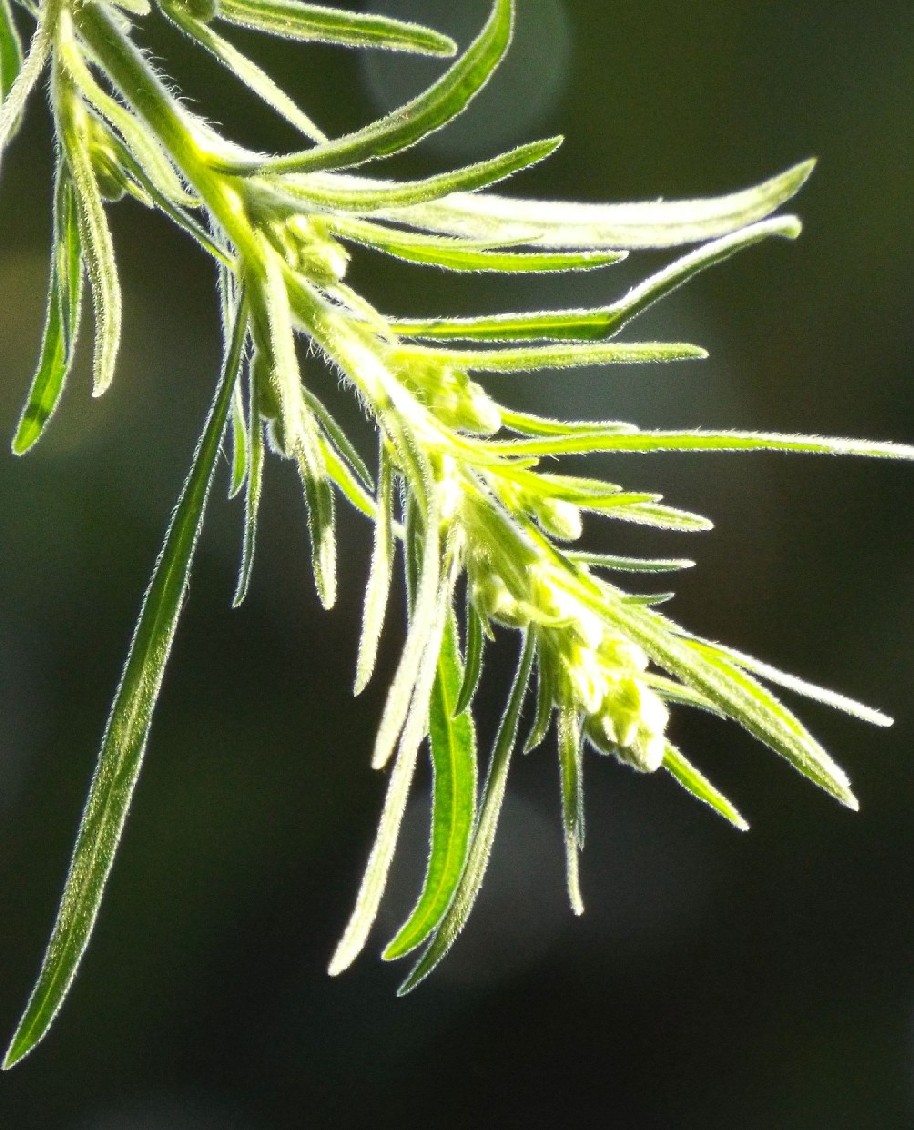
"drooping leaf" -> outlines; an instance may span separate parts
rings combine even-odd
[[[248,423],[245,412],[243,396],[240,382],[236,382],[231,413],[232,435],[232,458],[228,497],[233,500],[245,485],[248,476],[249,462]]]
[[[454,55],[457,45],[448,37],[436,31],[412,22],[402,21],[371,13],[355,12],[303,3],[298,0],[220,0],[218,18],[240,26],[290,39],[363,48],[378,48],[443,56]]]
[[[718,791],[672,744],[667,743],[663,762],[663,766],[678,783],[700,801],[708,805],[736,828],[742,831],[749,830],[749,825],[738,811],[725,796]]]
[[[257,406],[254,376],[251,372],[249,383],[249,399],[247,417],[247,434],[245,444],[248,455],[247,473],[244,480],[245,489],[244,508],[244,528],[242,546],[242,559],[233,600],[233,607],[239,607],[247,597],[253,564],[262,485],[265,450],[263,424]]]
[[[376,768],[382,768],[388,760],[404,725],[417,682],[421,677],[421,670],[434,624],[434,611],[440,579],[439,508],[435,494],[431,492],[428,501],[428,509],[423,516],[425,525],[421,566],[415,590],[414,607],[410,617],[410,624],[397,669],[391,684],[377,732],[372,764]],[[407,537],[403,551],[408,555],[411,550],[411,539]]]
[[[8,0],[0,0],[0,102],[5,101],[21,69],[23,60],[21,43]]]
[[[533,633],[526,633],[518,667],[503,717],[496,738],[490,762],[477,825],[471,843],[465,868],[460,883],[448,910],[432,940],[398,991],[398,995],[405,995],[427,976],[446,955],[464,926],[475,902],[486,871],[504,798],[508,770],[516,739],[519,718],[528,685],[535,647]]]
[[[122,299],[110,230],[85,138],[88,126],[88,114],[73,94],[67,101],[67,109],[58,122],[59,135],[70,172],[78,211],[81,245],[89,276],[95,316],[95,332],[93,370],[93,396],[100,396],[107,390],[113,377],[120,342],[122,319]]]
[[[437,662],[455,578],[451,573],[440,578],[425,638],[416,681],[411,689],[410,702],[398,745],[384,806],[373,845],[353,912],[328,967],[328,972],[332,977],[347,968],[362,950],[375,919],[387,879],[414,774],[419,746],[426,732],[430,697],[438,666]]]
[[[354,694],[359,695],[369,681],[374,670],[379,642],[388,604],[392,573],[394,546],[392,527],[393,486],[393,470],[383,437],[379,441],[379,467],[373,545],[365,596],[361,633],[358,648]]]
[[[2,1064],[7,1069],[31,1051],[46,1033],[69,990],[91,934],[131,802],[179,616],[186,595],[192,562],[218,457],[240,360],[246,328],[243,311],[239,311],[231,349],[225,358],[219,385],[147,590],[102,743],[58,913],[38,979]]]
[[[562,820],[565,846],[567,890],[572,911],[578,916],[585,911],[580,890],[579,867],[579,854],[584,842],[583,769],[581,732],[576,712],[573,708],[560,710],[558,725]]]
[[[433,798],[429,855],[424,883],[416,906],[382,954],[385,961],[402,957],[424,943],[439,925],[453,898],[465,866],[471,832],[475,823],[477,778],[475,729],[472,714],[456,711],[456,700],[463,678],[458,646],[456,624],[452,613],[443,637],[429,709],[429,736],[433,774]]]
[[[4,97],[0,109],[0,157],[18,130],[27,100],[48,60],[59,14],[59,0],[49,0],[38,9],[37,22],[27,53],[18,68],[15,61],[17,36],[10,11],[6,7],[4,19],[8,25],[4,33],[3,62],[4,71],[2,75]],[[8,73],[10,85],[5,87]],[[21,47],[18,52],[21,59]]]
[[[12,444],[13,453],[20,455],[28,451],[41,436],[57,405],[73,361],[80,317],[83,275],[78,218],[69,174],[63,161],[58,159],[55,180],[54,212],[48,306],[38,365]]]
[[[455,717],[466,711],[473,699],[481,674],[485,635],[481,618],[468,594],[466,604],[466,629],[465,662],[462,682],[453,708]]]

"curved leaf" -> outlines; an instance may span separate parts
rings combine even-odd
[[[443,56],[454,55],[457,45],[447,36],[418,24],[369,13],[352,12],[290,0],[220,0],[218,18],[236,25],[290,39],[363,48],[378,48]]]
[[[217,391],[147,590],[102,743],[58,913],[38,979],[2,1064],[4,1069],[12,1067],[44,1037],[69,990],[93,928],[138,777],[165,668],[187,589],[195,547],[202,527],[205,506],[218,460],[246,329],[244,315],[239,313]]]
[[[384,960],[400,958],[424,943],[439,925],[453,898],[464,869],[476,813],[477,770],[475,731],[472,715],[455,711],[455,703],[463,676],[458,647],[456,625],[452,613],[442,641],[429,711],[429,736],[433,774],[433,800],[430,850],[423,888],[413,911],[383,952]]]
[[[398,995],[404,995],[413,989],[445,956],[462,930],[474,905],[486,871],[504,798],[508,770],[516,739],[518,723],[529,680],[535,647],[534,633],[526,633],[518,666],[505,711],[495,740],[478,821],[461,881],[442,923],[423,954],[399,989]]]
[[[248,171],[255,172],[280,172],[328,170],[354,166],[404,150],[440,128],[461,113],[485,84],[504,56],[511,39],[514,11],[514,0],[496,0],[489,20],[464,54],[425,92],[384,117],[359,130],[306,152],[268,160]]]

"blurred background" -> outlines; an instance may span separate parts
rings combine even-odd
[[[0,1080],[0,1124],[27,1130],[278,1130],[306,1126],[522,1126],[537,1121],[638,1130],[827,1130],[914,1127],[914,563],[912,466],[780,456],[658,456],[601,464],[611,477],[712,517],[715,531],[690,537],[591,526],[592,546],[694,556],[670,613],[691,628],[887,710],[897,725],[880,732],[807,703],[800,713],[852,775],[862,812],[844,811],[731,725],[679,713],[672,736],[750,818],[752,833],[738,834],[674,786],[590,757],[583,879],[587,915],[576,921],[566,907],[555,759],[548,746],[516,766],[488,880],[466,934],[433,979],[404,1001],[394,997],[402,972],[375,957],[414,900],[424,865],[424,801],[411,809],[380,931],[354,970],[331,982],[324,969],[352,905],[385,784],[369,767],[370,742],[402,633],[396,618],[387,626],[380,677],[358,701],[350,691],[370,536],[357,518],[342,521],[340,607],[322,614],[309,575],[304,509],[291,467],[269,462],[256,569],[247,605],[231,612],[242,516],[219,480],[132,813],[92,946],[54,1032],[32,1057]],[[492,387],[518,405],[661,425],[740,427],[914,440],[914,9],[909,2],[520,0],[515,54],[455,128],[390,167],[405,176],[432,172],[537,136],[565,133],[560,153],[510,186],[520,196],[613,200],[704,195],[744,187],[813,154],[820,165],[796,204],[806,227],[800,242],[763,245],[703,276],[644,317],[628,336],[698,341],[712,352],[704,364],[500,378]],[[138,607],[209,400],[218,362],[217,315],[209,263],[165,222],[128,202],[110,209],[125,292],[125,342],[115,385],[100,402],[90,399],[88,315],[80,364],[48,434],[28,459],[0,458],[0,1025],[12,1032],[47,938],[102,728]],[[46,109],[37,101],[4,165],[0,209],[0,431],[12,436],[39,343],[47,278],[50,140]],[[606,302],[662,260],[652,255],[573,280],[454,279],[360,255],[351,276],[384,310],[414,313]],[[261,41],[258,55],[332,136],[412,95],[440,69],[423,61]],[[280,148],[295,140],[215,68],[149,19],[140,34],[198,107],[240,139]],[[378,11],[421,19],[467,41],[486,18],[486,0],[378,0]],[[509,634],[490,659],[478,705],[484,747],[503,703],[516,644]]]

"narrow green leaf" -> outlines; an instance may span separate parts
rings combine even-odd
[[[378,728],[372,762],[373,767],[382,768],[388,760],[404,724],[417,681],[421,678],[421,668],[434,622],[434,611],[440,576],[439,509],[436,494],[429,491],[428,509],[423,516],[425,526],[421,567],[415,589],[415,605],[399,663],[391,684]],[[408,537],[403,551],[408,554],[411,548]]]
[[[666,559],[644,558],[577,551],[565,551],[565,556],[575,563],[618,571],[636,573],[665,573],[693,567],[695,562],[687,559]]]
[[[606,251],[540,252],[506,251],[488,241],[472,241],[411,233],[362,220],[337,218],[332,221],[333,230],[341,238],[355,242],[408,262],[431,265],[443,269],[466,272],[539,273],[591,270],[619,262],[627,253]]]
[[[257,344],[268,359],[271,383],[279,402],[286,454],[295,460],[305,495],[312,564],[316,590],[323,607],[333,607],[336,597],[336,557],[334,496],[328,479],[326,462],[318,424],[304,397],[294,338],[294,330],[287,286],[287,267],[264,236],[261,241],[263,273],[260,288],[251,288],[250,299],[259,337]]]
[[[501,407],[502,426],[520,434],[531,435],[549,435],[566,436],[577,432],[591,434],[596,431],[606,434],[622,432],[638,432],[637,426],[629,423],[616,421],[568,421],[515,411]]]
[[[38,8],[36,27],[27,52],[17,69],[14,61],[15,47],[12,37],[16,33],[8,7],[5,18],[13,32],[6,30],[3,60],[4,71],[2,75],[4,97],[0,106],[0,157],[18,130],[27,100],[49,58],[53,37],[57,27],[62,0],[48,0]],[[9,88],[5,87],[9,68]]]
[[[385,960],[392,960],[403,956],[423,944],[439,925],[453,898],[464,869],[476,813],[477,767],[475,730],[472,715],[456,711],[455,701],[463,679],[454,617],[452,613],[443,638],[430,704],[429,734],[433,776],[433,800],[430,848],[425,879],[417,904],[382,955]]]
[[[33,1049],[47,1031],[68,992],[89,940],[123,828],[140,768],[164,672],[187,589],[190,571],[227,419],[246,330],[244,313],[239,311],[231,349],[225,359],[220,382],[145,597],[106,729],[56,920],[36,984],[2,1065],[7,1070]]]
[[[594,500],[577,503],[583,508],[620,520],[667,530],[685,532],[698,532],[713,529],[713,523],[699,515],[652,501],[651,496],[621,493],[617,495],[611,495],[602,500]]]
[[[749,825],[738,811],[725,796],[718,791],[673,745],[667,742],[663,766],[678,783],[700,801],[708,805],[740,831],[749,830]]]
[[[448,36],[417,24],[368,13],[352,12],[290,0],[220,0],[217,17],[236,25],[298,41],[316,41],[326,44],[405,51],[440,56],[452,56],[456,51],[456,44]]]
[[[200,45],[250,90],[305,136],[314,141],[322,141],[326,136],[319,128],[275,82],[265,71],[206,24],[189,16],[179,3],[169,1],[162,4],[162,9],[170,20],[192,40]]]
[[[282,191],[291,197],[335,211],[370,212],[381,208],[440,198],[459,189],[474,191],[505,179],[542,161],[557,149],[562,139],[558,137],[529,143],[491,158],[461,168],[414,181],[364,181],[357,177],[345,178],[332,174],[288,174],[281,182]]]
[[[78,221],[70,176],[63,160],[58,158],[55,179],[54,211],[48,307],[38,365],[12,444],[13,453],[20,455],[29,450],[40,437],[56,408],[73,362],[80,317],[83,274]]]
[[[719,706],[694,688],[652,672],[646,672],[643,677],[649,686],[656,691],[666,701],[695,708],[719,717],[725,717]]]
[[[23,60],[21,43],[8,0],[0,0],[0,102],[5,101],[22,67]]]
[[[232,429],[232,463],[228,495],[229,499],[235,498],[247,481],[249,465],[248,424],[246,419],[241,384],[237,381],[234,392],[231,417]]]
[[[641,431],[622,433],[613,430],[605,433],[598,431],[565,437],[514,441],[488,441],[488,445],[512,455],[537,456],[605,451],[648,453],[667,451],[695,452],[700,451],[735,452],[758,451],[784,451],[805,454],[831,454],[907,460],[914,461],[914,445],[841,438],[771,433],[692,431]]]
[[[750,189],[726,195],[679,201],[655,201],[615,204],[520,200],[493,194],[478,195],[454,194],[445,200],[382,212],[382,218],[430,232],[512,243],[520,242],[543,247],[594,249],[603,248],[621,249],[658,248],[697,243],[734,232],[771,214],[798,192],[809,176],[815,162],[807,160]]]
[[[245,478],[244,527],[241,564],[233,600],[233,607],[239,607],[247,597],[253,564],[261,493],[265,450],[263,424],[256,405],[256,391],[252,372],[249,381],[249,399],[247,421],[248,432],[245,443],[248,454],[248,466]]]
[[[894,721],[883,713],[844,695],[816,685],[780,670],[732,648],[695,637],[690,637],[697,646],[712,654],[718,655],[774,684],[843,712],[858,719],[880,727],[890,727]]]
[[[352,914],[328,968],[329,975],[334,976],[346,969],[362,950],[375,919],[386,882],[416,765],[418,749],[427,730],[430,697],[437,672],[443,632],[449,609],[455,577],[451,571],[440,579],[426,635],[417,678],[413,687],[409,709],[400,739],[377,832]],[[430,544],[436,539],[428,538]]]
[[[700,272],[769,237],[797,238],[800,231],[800,222],[794,216],[781,216],[758,223],[704,245],[682,257],[634,287],[619,300],[607,306],[596,308],[495,315],[473,318],[454,318],[418,321],[398,320],[394,324],[397,334],[439,340],[462,339],[482,341],[563,340],[600,340],[616,334],[636,316]]]
[[[320,399],[306,386],[302,385],[302,395],[305,401],[335,447],[367,489],[373,490],[374,486],[371,475],[361,457],[342,428]]]
[[[440,128],[463,111],[487,81],[504,56],[511,39],[514,10],[513,0],[495,0],[491,16],[479,35],[460,58],[424,93],[391,113],[359,130],[304,153],[274,159],[251,171],[262,172],[316,171],[351,167],[404,150]]]
[[[678,343],[627,343],[538,346],[484,350],[462,350],[403,345],[397,352],[404,360],[421,359],[478,372],[512,372],[594,365],[647,363],[706,358],[706,351],[693,345]]]
[[[478,820],[461,880],[450,906],[434,937],[398,991],[398,995],[405,995],[430,973],[450,949],[465,924],[474,904],[486,872],[502,806],[510,761],[516,741],[518,723],[529,680],[535,647],[533,633],[526,633],[517,670],[508,701],[494,744]]]
[[[536,668],[537,672],[537,697],[535,718],[523,749],[524,754],[529,753],[543,742],[548,732],[555,703],[555,695],[551,669],[547,661],[544,661],[541,646],[537,652]]]
[[[472,702],[480,679],[485,638],[482,621],[469,595],[466,602],[466,631],[465,664],[462,681],[454,708],[455,717],[464,713]]]
[[[559,711],[558,722],[558,739],[562,817],[565,849],[567,890],[572,911],[578,916],[585,911],[580,890],[579,871],[579,854],[584,842],[583,771],[581,732],[576,710],[566,708]]]
[[[848,807],[856,809],[858,805],[846,776],[797,719],[772,695],[745,671],[721,657],[709,655],[698,646],[678,637],[662,616],[649,610],[607,599],[605,590],[598,602],[603,613],[642,646],[656,663],[712,701],[725,714],[786,759],[800,772]]]
[[[85,137],[87,122],[86,112],[72,95],[67,100],[59,121],[59,135],[70,171],[78,209],[81,243],[89,275],[95,315],[95,335],[93,369],[93,396],[100,396],[107,390],[113,377],[120,342],[122,318],[122,299],[111,236]]]
[[[392,527],[393,487],[393,470],[383,437],[379,439],[378,482],[373,545],[365,596],[362,626],[358,648],[354,694],[359,695],[369,681],[374,670],[379,642],[389,599],[394,548]]]

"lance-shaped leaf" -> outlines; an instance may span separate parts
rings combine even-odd
[[[162,5],[163,10],[170,20],[186,35],[201,46],[254,93],[305,136],[316,141],[323,140],[326,135],[294,101],[265,71],[205,23],[189,16],[179,3],[170,0]]]
[[[533,724],[522,751],[527,754],[541,744],[548,732],[556,700],[553,672],[550,664],[544,660],[541,647],[538,647],[536,662],[537,684],[536,710]]]
[[[236,25],[298,41],[310,41],[362,48],[376,48],[450,57],[456,52],[456,44],[447,36],[418,24],[369,13],[353,12],[289,0],[219,0],[218,18]]]
[[[509,765],[516,741],[518,723],[529,680],[535,647],[533,632],[524,636],[523,647],[508,702],[497,733],[489,767],[477,825],[475,829],[461,881],[443,921],[423,954],[398,990],[398,995],[404,995],[416,986],[444,957],[465,925],[474,904],[486,872],[503,803]]]
[[[296,462],[304,491],[308,514],[308,527],[315,586],[323,607],[332,608],[336,597],[336,557],[334,496],[328,479],[326,462],[318,424],[302,393],[301,375],[296,354],[292,316],[287,288],[287,271],[284,263],[264,238],[261,242],[263,275],[260,287],[252,287],[250,295],[251,308],[259,338],[257,344],[268,360],[271,385],[279,401],[284,450]]]
[[[392,960],[403,956],[423,944],[439,925],[451,902],[463,873],[476,813],[477,770],[475,728],[471,714],[456,711],[455,703],[463,677],[458,646],[456,624],[452,613],[443,637],[429,709],[429,738],[433,775],[430,849],[424,883],[416,906],[383,953],[384,960]]]
[[[26,103],[48,59],[60,12],[61,0],[47,0],[38,10],[37,23],[25,58],[21,59],[21,47],[17,52],[18,38],[9,8],[5,8],[4,20],[7,25],[4,35],[3,60],[3,99],[0,105],[0,156],[18,129]],[[16,57],[18,53],[20,60],[17,66]],[[10,85],[7,89],[7,77]]]
[[[617,302],[598,308],[496,315],[477,318],[460,318],[393,321],[393,326],[399,335],[438,340],[460,339],[485,341],[562,340],[598,340],[614,335],[636,316],[700,272],[769,237],[797,238],[802,228],[794,216],[784,216],[760,222],[705,245],[689,253],[634,287]]]
[[[667,573],[693,567],[695,563],[688,559],[644,558],[620,555],[593,553],[582,551],[566,551],[565,556],[574,563],[615,571],[638,573]]]
[[[516,372],[535,371],[547,368],[567,368],[591,365],[648,363],[707,358],[707,352],[699,347],[684,343],[616,343],[572,344],[480,350],[463,350],[414,346],[402,346],[397,354],[405,360],[427,361],[478,372]]]
[[[95,331],[93,373],[93,396],[100,396],[107,390],[113,377],[120,342],[122,318],[122,299],[111,235],[91,160],[89,149],[85,142],[88,124],[88,114],[75,96],[68,91],[58,125],[60,138],[71,174],[78,210],[82,251],[89,275],[95,316]]]
[[[482,620],[468,593],[466,603],[466,628],[465,663],[462,682],[453,709],[455,717],[466,711],[472,701],[480,679],[485,639],[485,633]]]
[[[341,238],[355,242],[408,262],[429,265],[448,270],[462,272],[542,273],[591,270],[615,263],[625,257],[625,252],[601,251],[554,251],[530,252],[504,250],[488,241],[475,241],[411,233],[362,220],[334,218],[330,223],[333,230]],[[408,329],[399,332],[410,333]]]
[[[263,423],[257,408],[255,377],[253,367],[249,373],[249,397],[245,446],[247,453],[247,470],[244,479],[245,492],[244,505],[244,524],[241,565],[233,599],[233,607],[238,607],[245,599],[248,591],[253,564],[261,494],[265,451]]]
[[[134,791],[164,673],[187,589],[193,558],[225,428],[246,331],[244,315],[239,312],[230,350],[225,359],[219,385],[147,590],[102,743],[58,913],[35,987],[2,1064],[7,1069],[33,1049],[46,1033],[69,990],[92,931]]]
[[[592,500],[578,503],[582,508],[624,521],[665,529],[684,532],[701,532],[713,529],[713,523],[703,516],[656,502],[661,496],[640,495],[633,493],[620,493],[601,500]]]
[[[392,573],[394,546],[392,523],[393,491],[393,470],[383,437],[379,441],[379,467],[373,545],[365,596],[362,624],[357,657],[354,694],[359,695],[369,681],[374,670],[379,642],[388,604]]]
[[[559,711],[558,736],[562,818],[565,848],[567,889],[572,910],[577,915],[583,914],[584,908],[580,890],[579,871],[579,854],[584,842],[583,774],[582,745],[579,720],[574,708],[565,708]]]
[[[73,362],[80,317],[83,274],[78,220],[69,173],[62,160],[58,159],[56,172],[51,260],[48,306],[38,365],[12,444],[14,454],[23,454],[39,439],[56,407]]]
[[[251,170],[278,172],[330,170],[351,167],[404,150],[440,128],[461,113],[484,85],[504,56],[511,39],[514,9],[513,0],[495,0],[491,16],[478,36],[459,59],[426,91],[391,113],[359,130],[306,152],[270,160]]]
[[[428,491],[427,508],[424,517],[425,528],[422,543],[422,556],[409,628],[398,665],[391,684],[378,728],[372,762],[373,767],[382,768],[388,760],[405,722],[416,685],[422,674],[422,665],[428,649],[428,642],[434,627],[434,612],[439,586],[441,555],[439,540],[439,506],[435,490]],[[413,551],[413,539],[408,537],[403,545],[409,567],[408,555]]]
[[[816,685],[778,669],[732,648],[689,635],[694,644],[713,655],[718,655],[776,685],[845,713],[860,720],[881,727],[890,727],[894,721],[883,713],[844,695]]]
[[[437,672],[437,662],[455,578],[452,572],[441,578],[431,616],[417,679],[413,688],[409,710],[400,739],[376,836],[351,918],[329,964],[328,972],[332,977],[347,968],[362,950],[375,919],[386,884],[415,769],[419,746],[426,732],[430,697]]]
[[[597,603],[609,620],[636,641],[656,663],[708,698],[725,714],[786,759],[801,773],[851,809],[858,807],[847,777],[803,726],[773,695],[741,668],[719,656],[713,656],[679,636],[661,616],[648,609],[607,599],[604,591]]]
[[[638,432],[637,426],[629,423],[618,421],[570,421],[517,411],[501,407],[501,418],[503,426],[510,430],[524,435],[565,436],[576,432],[591,434],[595,432],[606,434],[621,432]]]
[[[663,766],[680,785],[697,799],[710,807],[739,830],[748,831],[749,825],[728,799],[721,793],[671,744],[667,743],[664,755]]]
[[[22,67],[22,47],[8,0],[0,0],[0,103],[6,99]]]
[[[458,192],[444,200],[384,211],[380,217],[425,231],[471,238],[548,247],[593,249],[602,248],[624,249],[659,248],[700,242],[734,232],[771,214],[798,192],[811,173],[814,161],[805,161],[752,188],[723,196],[685,200],[606,204],[519,200],[492,194],[469,195]]]
[[[834,437],[729,431],[717,432],[700,430],[678,431],[636,431],[622,434],[613,429],[605,433],[599,430],[570,436],[502,442],[488,440],[488,446],[512,455],[539,456],[603,451],[649,453],[665,451],[691,452],[704,451],[731,452],[768,451],[783,451],[804,454],[832,454],[914,461],[914,445]]]
[[[457,189],[476,190],[505,179],[543,160],[557,149],[563,139],[554,137],[526,144],[492,158],[455,170],[414,181],[374,181],[362,186],[357,178],[344,179],[331,174],[288,174],[277,186],[292,199],[298,199],[337,211],[370,212],[393,204],[435,199],[446,195]]]

